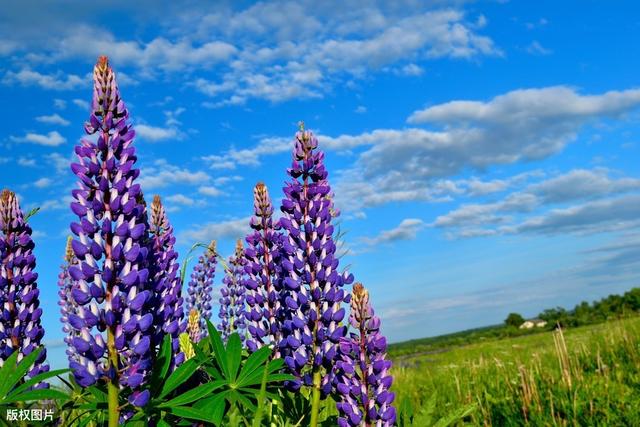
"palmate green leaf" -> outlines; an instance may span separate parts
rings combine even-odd
[[[10,392],[9,397],[10,397],[14,394],[19,393],[25,390],[27,390],[31,387],[47,379],[70,371],[70,369],[60,369],[58,370],[50,371],[42,373],[26,381],[22,384]]]
[[[164,397],[180,385],[186,381],[195,373],[198,368],[198,364],[192,359],[186,361],[177,368],[169,377],[164,384],[159,395],[159,399]]]
[[[197,400],[211,393],[215,390],[223,386],[226,383],[223,381],[217,381],[201,385],[184,393],[181,394],[177,397],[166,402],[162,403],[157,406],[159,408],[164,408],[172,406],[178,406],[187,404]]]
[[[200,401],[193,405],[206,415],[210,421],[217,425],[220,425],[225,414],[226,398],[230,391],[229,389],[224,391],[220,392],[210,398],[200,400]]]
[[[233,384],[236,381],[242,357],[242,346],[241,342],[240,337],[237,333],[234,333],[229,336],[227,344],[226,351],[228,371],[228,381]]]
[[[219,366],[221,371],[227,379],[230,377],[229,370],[226,353],[223,342],[218,331],[209,320],[206,320],[208,332],[209,334],[208,338],[212,346],[215,358]]]
[[[18,351],[14,351],[10,357],[6,360],[0,373],[0,375],[4,381],[0,385],[0,397],[6,397],[10,390],[14,388],[27,373],[43,349],[41,346],[40,348],[36,349],[26,356],[16,365],[18,355]]]
[[[245,384],[244,382],[246,378],[257,370],[261,371],[260,367],[267,361],[273,351],[267,346],[265,346],[250,355],[244,364],[238,377],[237,382],[238,386],[242,388]]]

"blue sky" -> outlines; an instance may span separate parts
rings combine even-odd
[[[640,148],[638,67],[640,62],[635,35],[640,30],[639,7],[633,2],[554,1],[522,2],[486,1],[368,3],[344,0],[337,2],[220,2],[206,6],[193,2],[172,2],[161,7],[150,1],[77,4],[27,1],[4,6],[0,12],[0,186],[16,190],[24,208],[43,208],[33,219],[46,336],[53,365],[64,363],[55,286],[71,215],[68,204],[75,181],[69,169],[74,144],[81,138],[91,96],[90,74],[98,54],[109,55],[135,127],[144,193],[163,196],[183,255],[194,242],[217,238],[222,253],[231,254],[235,239],[246,235],[253,185],[263,179],[278,205],[297,121],[303,120],[317,135],[325,152],[349,252],[343,261],[370,290],[385,332],[393,342],[501,322],[511,310],[529,317],[550,306],[566,306],[620,292],[640,283]]]

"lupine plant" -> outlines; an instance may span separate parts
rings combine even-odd
[[[78,179],[79,188],[72,191],[71,209],[78,217],[78,221],[71,224],[71,230],[75,237],[71,244],[79,263],[68,270],[74,282],[72,296],[77,308],[77,314],[69,314],[69,322],[76,335],[72,340],[72,354],[70,364],[77,382],[84,388],[102,380],[108,384],[109,426],[117,426],[120,416],[119,392],[126,392],[130,404],[143,407],[149,400],[149,391],[144,388],[151,362],[154,333],[153,289],[150,285],[148,264],[149,256],[146,210],[139,185],[135,183],[140,171],[134,167],[137,159],[133,145],[134,131],[128,122],[128,112],[120,95],[114,73],[105,57],[100,57],[94,69],[93,77],[94,89],[90,117],[84,128],[88,135],[98,134],[96,142],[84,138],[75,149],[79,162],[71,166]]]
[[[159,343],[165,333],[172,337],[172,349],[175,355],[174,363],[179,365],[184,359],[184,354],[180,353],[179,336],[185,327],[183,320],[183,299],[181,293],[182,285],[179,274],[178,253],[174,250],[175,240],[172,227],[167,217],[165,209],[159,196],[155,195],[151,207],[150,223],[151,245],[151,253],[150,274],[155,301],[153,305],[155,309],[155,325],[162,325],[157,331],[154,342]]]
[[[70,235],[67,240],[67,244],[64,257],[64,261],[60,268],[61,270],[58,276],[58,304],[60,307],[62,329],[65,334],[64,342],[67,344],[67,355],[71,357],[73,353],[70,348],[76,330],[70,326],[69,319],[70,314],[78,315],[72,296],[73,280],[69,272],[69,268],[78,264],[78,261],[76,257],[71,244],[73,239]]]
[[[332,390],[332,367],[335,362],[340,339],[345,336],[346,326],[341,324],[346,312],[341,306],[342,301],[348,302],[349,298],[342,286],[353,281],[353,276],[338,272],[339,259],[335,256],[336,246],[333,240],[332,209],[332,195],[324,163],[324,153],[318,149],[318,140],[302,126],[296,135],[292,156],[292,166],[287,170],[291,179],[284,189],[285,197],[282,202],[283,216],[280,221],[286,233],[286,238],[282,240],[285,298],[286,318],[283,323],[280,348],[289,372],[296,376],[296,380],[289,382],[287,386],[295,391],[303,385],[311,388],[312,393],[311,426],[317,425],[321,397],[326,397]]]
[[[389,391],[393,380],[390,374],[391,361],[386,358],[386,339],[380,332],[380,319],[375,315],[369,299],[369,293],[361,283],[356,283],[353,287],[349,323],[356,330],[340,340],[338,356],[334,368],[335,375],[334,380],[339,397],[337,407],[341,415],[338,419],[338,423],[341,427],[356,426],[390,426],[395,423],[396,415],[395,408],[391,405],[395,394]]]
[[[250,226],[254,231],[246,237],[248,248],[244,250],[247,261],[245,269],[248,275],[246,282],[247,294],[247,317],[249,337],[247,341],[247,346],[250,351],[255,351],[265,345],[271,345],[274,349],[274,357],[280,357],[279,345],[281,338],[280,325],[283,313],[281,301],[282,297],[282,270],[280,266],[282,252],[280,247],[282,236],[279,232],[279,224],[274,222],[272,217],[274,211],[267,188],[263,183],[259,182],[254,189],[254,215],[250,221]]]
[[[212,300],[212,289],[217,263],[216,241],[212,240],[204,253],[199,257],[198,262],[194,267],[188,286],[187,305],[188,319],[187,324],[187,328],[193,341],[197,342],[207,334],[206,321],[211,318]]]
[[[0,367],[15,353],[12,363],[18,362],[35,351],[39,351],[28,371],[28,377],[32,378],[50,369],[45,362],[46,350],[40,351],[39,346],[44,333],[41,323],[42,310],[39,306],[39,290],[37,284],[38,275],[35,271],[36,260],[33,251],[35,246],[31,236],[33,231],[26,221],[25,216],[19,205],[16,194],[6,189],[0,192],[0,306],[2,310],[0,320]],[[36,386],[42,388],[48,387],[48,383],[41,383]]]
[[[225,342],[232,333],[237,332],[243,342],[245,333],[245,266],[246,262],[242,240],[238,239],[236,243],[235,254],[229,257],[225,276],[222,281],[223,285],[220,290],[221,296],[219,299],[219,316],[220,322],[218,327]]]
[[[71,232],[58,280],[59,305],[72,377],[60,380],[71,390],[67,395],[43,381],[64,371],[48,371],[44,349],[39,345],[44,332],[41,324],[31,230],[13,192],[6,190],[0,194],[0,405],[46,398],[65,401],[59,409],[66,414],[56,421],[63,425],[182,425],[283,425],[319,425],[321,400],[332,394],[338,405],[325,404],[324,423],[345,426],[391,426],[395,421],[390,364],[385,355],[386,343],[364,287],[356,283],[352,296],[344,286],[353,283],[353,276],[339,269],[333,220],[338,216],[318,140],[302,126],[293,141],[292,163],[281,206],[282,217],[276,221],[269,192],[263,182],[255,185],[253,213],[245,250],[240,239],[225,267],[217,329],[211,322],[213,280],[218,260],[215,240],[208,245],[194,268],[183,302],[182,289],[188,256],[180,273],[174,232],[158,195],[148,208],[140,188],[133,129],[107,57],[99,57],[93,73],[93,98],[85,132],[93,138],[82,139],[75,149],[78,161],[70,166],[79,184],[72,192],[71,211],[78,217],[70,226]],[[349,324],[355,331],[347,336],[345,304],[350,304]]]

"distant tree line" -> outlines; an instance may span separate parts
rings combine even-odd
[[[633,288],[622,295],[610,295],[590,304],[585,301],[578,304],[571,310],[567,310],[561,307],[558,307],[544,310],[538,317],[548,322],[549,327],[554,327],[559,324],[562,327],[574,327],[602,322],[610,319],[624,317],[640,312],[640,288]]]
[[[416,339],[398,343],[394,343],[389,346],[389,352],[392,357],[397,357],[409,354],[435,352],[445,349],[490,339],[502,338],[525,335],[555,328],[559,324],[564,328],[598,323],[611,319],[635,315],[640,312],[640,288],[634,288],[622,295],[611,295],[593,303],[582,302],[570,310],[560,307],[545,310],[537,316],[548,323],[545,328],[518,329],[525,320],[519,313],[510,313],[503,324],[483,327],[432,337]]]

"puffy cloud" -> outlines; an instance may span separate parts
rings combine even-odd
[[[12,141],[25,143],[31,143],[39,145],[48,146],[52,147],[59,146],[67,142],[66,138],[56,131],[51,131],[46,134],[40,134],[32,132],[28,132],[25,136],[19,137],[11,136],[10,138]]]
[[[371,246],[386,243],[404,240],[411,240],[415,239],[419,231],[424,228],[425,224],[421,219],[408,218],[403,220],[402,220],[398,226],[392,229],[383,231],[373,238],[364,238],[365,243]]]
[[[44,177],[34,181],[33,185],[37,188],[41,188],[40,189],[48,187],[54,182],[51,178]]]
[[[51,115],[45,115],[36,117],[36,121],[49,124],[55,124],[63,126],[67,126],[71,123],[70,122],[62,117],[59,114],[55,113]]]
[[[54,74],[45,74],[25,68],[17,72],[11,71],[7,71],[2,79],[2,83],[6,85],[13,85],[18,84],[24,86],[38,86],[44,89],[53,90],[71,90],[90,85],[89,75],[84,78],[74,74],[70,74],[66,75],[60,71]]]
[[[198,188],[198,192],[206,196],[215,197],[222,195],[224,192],[217,188],[212,186],[202,186]]]
[[[161,140],[177,138],[178,136],[178,131],[174,128],[169,128],[157,127],[144,124],[136,124],[135,127],[136,135],[141,138],[152,142],[156,142]]]
[[[499,201],[486,203],[464,204],[443,215],[438,216],[431,225],[452,230],[449,235],[453,237],[474,237],[501,234],[528,233],[549,234],[574,233],[591,233],[632,227],[640,221],[632,217],[640,208],[634,206],[640,196],[636,193],[640,188],[640,179],[624,177],[616,179],[610,177],[606,169],[599,168],[594,170],[577,169],[543,181],[530,184]],[[610,197],[617,193],[631,193],[622,197]],[[549,207],[558,204],[564,207],[550,209]],[[517,214],[528,214],[536,212],[534,216]],[[571,205],[577,201],[584,202]]]
[[[165,159],[159,159],[154,162],[152,166],[148,167],[142,169],[139,182],[143,189],[153,189],[166,187],[173,184],[179,184],[186,185],[188,184],[201,185],[210,181],[210,176],[206,173],[202,171],[192,171],[188,169],[169,164]]]
[[[241,238],[249,232],[249,217],[245,218],[235,219],[219,222],[214,222],[195,227],[182,233],[182,240],[203,242],[212,240],[213,239],[225,239],[223,238],[234,239]]]

